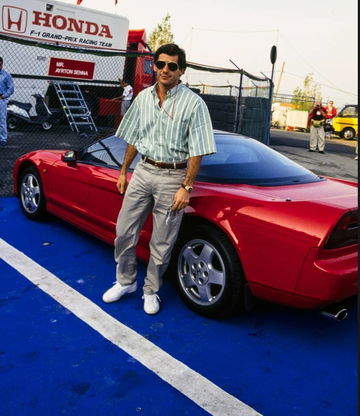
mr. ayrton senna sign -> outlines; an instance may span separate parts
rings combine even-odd
[[[128,19],[118,16],[76,6],[72,6],[55,1],[31,0],[0,0],[0,33],[5,35],[48,43],[65,44],[78,47],[111,50],[125,50],[128,31]],[[119,22],[120,18],[124,22]]]

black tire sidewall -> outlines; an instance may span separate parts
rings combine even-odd
[[[41,180],[40,175],[35,167],[27,167],[21,175],[19,183],[19,193],[20,205],[23,212],[29,219],[36,220],[40,221],[46,219],[46,203],[43,190],[43,186]],[[24,180],[27,175],[33,175],[36,179],[39,185],[40,193],[40,197],[39,204],[37,209],[34,213],[30,213],[24,208],[23,203],[21,192],[22,185]]]
[[[185,231],[179,238],[174,250],[172,264],[172,272],[175,276],[177,289],[182,299],[189,308],[202,315],[213,318],[220,318],[243,311],[243,289],[245,280],[238,256],[234,247],[226,235],[221,230],[214,226],[199,225]],[[181,284],[178,269],[179,256],[184,246],[190,241],[195,239],[200,239],[208,242],[217,249],[221,257],[225,267],[226,278],[223,292],[221,296],[214,304],[205,306],[197,304],[188,297]]]
[[[349,128],[345,128],[343,131],[342,136],[345,140],[351,140],[355,137],[355,133],[353,129]],[[351,133],[351,137],[346,137],[346,133],[349,132]]]
[[[9,131],[13,131],[17,129],[18,127],[18,122],[15,117],[11,116],[7,119],[7,128]]]

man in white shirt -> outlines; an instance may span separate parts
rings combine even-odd
[[[133,89],[131,85],[130,85],[128,81],[119,79],[121,86],[123,90],[122,96],[113,98],[112,100],[120,100],[121,102],[121,108],[120,110],[121,118],[123,117],[129,108],[132,101],[133,95]]]
[[[121,80],[121,84],[124,89],[123,92],[121,99],[121,116],[123,117],[130,106],[132,98],[133,98],[133,89],[131,85],[125,80]]]
[[[176,240],[184,212],[190,201],[190,196],[201,161],[202,157],[217,152],[210,115],[207,106],[201,98],[182,83],[180,77],[184,74],[186,67],[186,52],[174,43],[161,46],[154,54],[154,70],[157,75],[157,83],[139,92],[121,122],[116,135],[128,143],[116,187],[124,197],[116,228],[117,236],[115,242],[116,282],[103,296],[103,301],[107,303],[119,301],[123,295],[135,292],[137,288],[136,248],[142,227],[148,216],[152,211],[153,225],[152,236],[149,244],[150,256],[143,288],[144,310],[146,314],[156,314],[160,309],[158,293],[162,284],[162,278],[170,260],[171,252]],[[127,172],[138,152],[142,155],[128,184]]]

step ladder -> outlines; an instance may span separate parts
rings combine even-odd
[[[72,131],[79,133],[88,132],[96,132],[98,131],[86,102],[79,86],[79,85],[73,82],[53,82],[54,87],[61,104],[63,110],[66,116]]]

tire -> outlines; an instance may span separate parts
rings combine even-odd
[[[47,122],[43,122],[42,125],[43,130],[47,131],[51,129],[53,125],[51,122],[45,121]]]
[[[46,217],[46,203],[43,191],[43,187],[41,181],[40,176],[37,170],[33,167],[29,167],[24,171],[22,175],[19,183],[20,195],[20,202],[22,210],[27,217],[33,220],[44,220]]]
[[[345,128],[342,132],[341,134],[342,138],[346,139],[347,140],[351,140],[355,137],[355,133],[354,129],[350,128]]]
[[[181,236],[176,245],[172,263],[176,278],[177,288],[182,299],[189,308],[202,315],[213,318],[221,318],[244,310],[243,299],[243,293],[245,280],[237,254],[232,244],[222,231],[213,226],[199,225],[187,231],[186,235]]]
[[[16,118],[11,116],[7,118],[7,127],[9,131],[13,131],[17,129],[18,127],[18,122]]]

